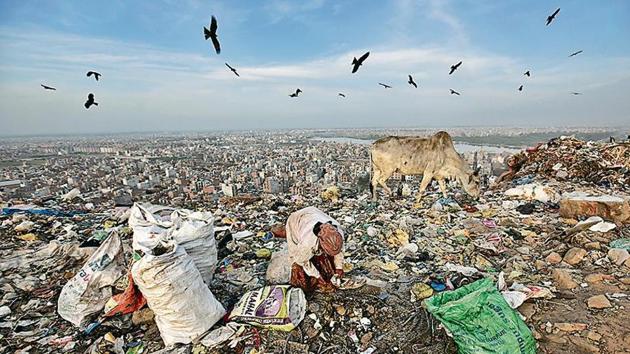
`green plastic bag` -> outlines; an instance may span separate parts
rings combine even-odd
[[[503,297],[497,290],[490,278],[485,278],[455,290],[441,293],[425,300],[424,304],[428,311],[441,321],[444,326],[451,332],[458,347],[458,353],[463,354],[491,353],[512,354],[518,353],[525,354],[536,353],[536,342],[527,326],[518,315],[506,302]]]
[[[630,238],[619,238],[621,239],[617,239],[610,242],[609,247],[612,248],[624,249],[630,251]]]

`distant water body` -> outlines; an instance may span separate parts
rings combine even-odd
[[[520,152],[521,150],[512,148],[502,147],[483,145],[475,145],[463,143],[454,143],[455,149],[460,153],[464,153],[478,151],[484,151],[490,153],[503,153],[514,154]],[[363,145],[367,145],[372,144],[373,140],[360,139],[343,137],[315,137],[310,140],[324,142],[347,143]]]

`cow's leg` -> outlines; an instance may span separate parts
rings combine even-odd
[[[416,202],[420,202],[422,196],[428,185],[431,181],[433,177],[433,174],[427,170],[425,170],[422,180],[420,184],[418,192],[416,196]]]
[[[378,179],[378,182],[389,195],[392,195],[392,192],[390,188],[386,185],[386,181],[390,178],[393,173],[393,171],[381,171],[380,175]]]
[[[438,178],[440,179],[437,179],[439,186],[444,198],[447,198],[446,184],[443,178]]]
[[[379,184],[379,180],[381,173],[379,169],[374,168],[373,170],[373,174],[371,177],[371,181],[370,181],[372,193],[372,197],[373,201],[377,201],[377,185]]]

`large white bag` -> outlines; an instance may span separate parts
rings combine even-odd
[[[133,248],[152,255],[152,250],[161,242],[168,242],[173,241],[182,246],[193,260],[205,283],[209,284],[213,277],[217,261],[217,250],[214,236],[213,217],[210,212],[195,212],[185,209],[177,209],[156,205],[135,203],[132,208],[129,219],[129,224],[133,230]]]
[[[92,314],[102,311],[106,303],[112,295],[111,285],[125,272],[125,264],[123,250],[120,238],[117,232],[113,231],[108,237],[92,255],[77,274],[64,285],[58,300],[58,312],[60,316],[78,327],[84,327]]]
[[[134,203],[130,211],[128,223],[133,231],[133,235],[132,246],[134,250],[139,250],[145,253],[151,253],[154,248],[162,242],[166,241],[169,228],[173,225],[170,219],[171,213],[176,209],[168,207],[156,205],[138,203]]]
[[[174,211],[171,216],[173,225],[169,230],[169,238],[173,240],[184,248],[193,261],[196,267],[199,271],[205,283],[209,284],[213,277],[217,262],[217,248],[214,234],[213,217],[211,212],[193,212],[189,210],[183,209]]]
[[[132,276],[138,287],[146,299],[149,307],[155,314],[155,320],[163,340],[166,346],[178,343],[189,343],[212,327],[225,313],[225,309],[204,283],[199,272],[195,266],[192,259],[183,248],[175,244],[166,244],[165,246],[172,249],[165,253],[157,256],[146,254],[132,266]]]

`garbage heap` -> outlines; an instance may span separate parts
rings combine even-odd
[[[508,166],[513,172],[512,178],[522,178],[534,175],[555,179],[561,181],[569,181],[577,183],[588,183],[605,187],[613,187],[628,190],[630,186],[630,142],[616,143],[607,143],[584,141],[571,137],[563,136],[529,149],[513,156],[509,159]]]
[[[484,191],[479,200],[471,200],[457,187],[449,188],[449,197],[445,199],[434,185],[417,205],[412,197],[381,196],[375,204],[368,194],[347,194],[328,187],[314,195],[263,195],[252,198],[229,198],[197,215],[168,210],[169,220],[184,220],[175,226],[155,217],[144,225],[128,220],[130,212],[95,203],[89,210],[77,211],[83,203],[51,201],[45,206],[5,207],[0,214],[0,347],[7,352],[60,353],[250,353],[469,353],[495,348],[499,352],[531,353],[535,345],[540,353],[625,353],[630,349],[630,326],[627,315],[630,304],[630,201],[626,185],[589,183],[573,176],[582,162],[569,159],[570,155],[600,153],[600,164],[625,164],[607,156],[628,151],[586,142],[574,149],[575,139],[558,139],[522,156],[533,159],[523,164],[514,179],[507,179],[495,189]],[[349,282],[332,294],[317,293],[305,298],[285,287],[272,287],[268,277],[272,258],[285,250],[286,240],[275,238],[270,231],[295,211],[312,204],[340,222],[345,232],[344,276]],[[186,247],[165,248],[142,255],[134,251],[154,242],[151,236],[169,230],[170,234],[202,221],[208,224],[198,241],[216,257],[207,267],[201,263],[212,258],[181,251]],[[98,297],[98,301],[80,301],[74,306],[59,307],[59,299],[80,281],[101,282],[89,294]],[[185,320],[205,333],[166,328],[168,317],[188,314]],[[622,167],[593,172],[612,182],[627,177]],[[167,258],[186,272],[160,272],[158,263]],[[79,328],[65,318],[87,312],[88,307],[95,307],[78,320]],[[118,276],[85,277],[86,273],[95,270]],[[143,303],[130,285],[132,279],[147,299]],[[277,298],[295,299],[294,304],[265,300]],[[556,173],[564,168],[569,175],[560,180]],[[156,284],[151,280],[173,278],[172,282]],[[108,316],[111,308],[120,308],[119,314]],[[160,212],[153,209],[142,215],[149,216]],[[179,317],[170,323],[184,324]],[[218,319],[225,309],[229,315]]]

